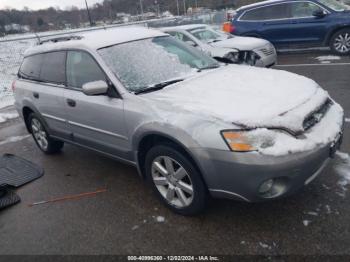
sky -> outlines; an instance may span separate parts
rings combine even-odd
[[[3,8],[9,7],[17,9],[23,9],[24,5],[31,9],[36,10],[54,6],[54,7],[58,6],[62,9],[66,8],[68,6],[72,6],[72,5],[80,7],[84,7],[85,5],[85,1],[83,0],[0,0],[0,9],[5,9]],[[103,0],[87,0],[89,6],[94,4],[95,3],[99,2],[103,2]]]

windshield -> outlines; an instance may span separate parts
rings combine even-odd
[[[207,28],[201,28],[199,29],[190,30],[189,33],[190,33],[198,39],[203,42],[207,42],[206,43],[215,41],[216,40],[222,40],[228,37],[223,34],[219,34],[219,33],[214,31]]]
[[[350,7],[342,3],[335,0],[318,0],[320,3],[331,9],[335,11],[339,11],[339,12],[343,11],[348,10],[350,9]]]
[[[150,39],[140,40],[116,45],[97,50],[106,63],[123,84],[129,91],[133,92],[171,80],[178,79],[183,79],[203,69],[217,67],[220,65],[213,59],[192,48],[169,36]]]

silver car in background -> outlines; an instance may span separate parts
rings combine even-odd
[[[318,176],[342,142],[343,110],[326,92],[310,79],[283,71],[235,65],[223,65],[196,49],[162,32],[143,28],[119,28],[44,41],[28,50],[18,73],[18,78],[13,84],[16,107],[39,148],[46,154],[57,153],[68,143],[87,148],[132,165],[136,167],[141,177],[146,178],[156,194],[167,207],[182,215],[193,215],[203,210],[209,197],[237,199],[248,202],[257,202],[287,196],[310,182]]]
[[[237,64],[246,64],[259,67],[271,67],[277,63],[277,53],[273,45],[269,41],[262,39],[251,37],[244,37],[232,35],[219,30],[216,30],[209,26],[204,24],[195,24],[193,25],[187,25],[172,27],[162,28],[163,31],[201,50],[221,62],[225,62]]]

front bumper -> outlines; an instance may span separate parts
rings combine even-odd
[[[199,161],[205,181],[212,196],[216,198],[227,198],[243,200],[249,202],[258,202],[266,200],[279,198],[290,195],[309,183],[319,175],[325,167],[331,155],[331,146],[339,147],[341,142],[335,145],[332,143],[308,152],[298,153],[278,157],[272,156],[268,156],[257,153],[237,153],[228,151],[195,149],[195,153]],[[258,192],[261,184],[270,179],[274,179],[285,187],[280,194],[268,198],[263,196]]]
[[[256,65],[254,66],[261,67],[271,67],[277,63],[277,53],[274,47],[268,45],[267,47],[253,50],[258,56],[259,54],[260,59],[256,61]]]

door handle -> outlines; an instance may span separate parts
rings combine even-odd
[[[76,101],[71,99],[67,99],[67,104],[71,107],[75,107],[76,105]]]
[[[34,91],[33,96],[34,98],[38,99],[39,97],[39,93],[35,92]]]

